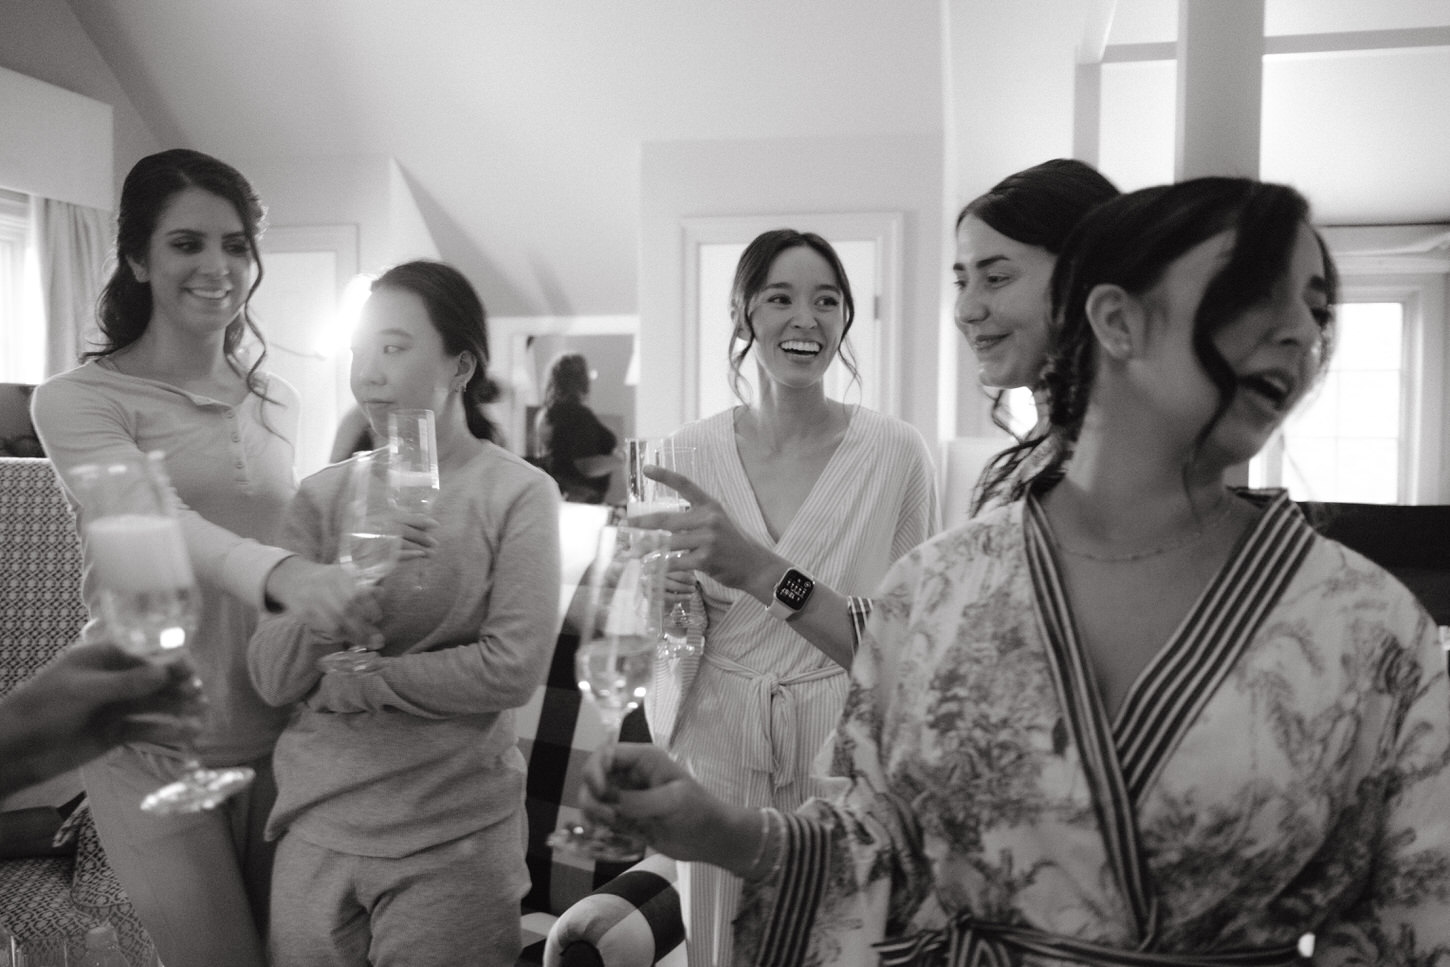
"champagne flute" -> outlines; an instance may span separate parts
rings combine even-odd
[[[74,467],[69,479],[82,509],[83,531],[91,577],[98,587],[102,622],[112,640],[125,652],[161,666],[182,659],[198,624],[201,599],[159,450],[148,455]],[[203,768],[196,758],[193,733],[187,730],[182,745],[183,760],[178,778],[143,798],[141,809],[164,816],[210,809],[254,780],[254,771],[248,767]],[[137,716],[167,723],[176,721],[169,716]]]
[[[642,702],[651,676],[663,619],[663,586],[670,532],[611,526],[602,529],[597,552],[585,578],[586,604],[575,664],[580,689],[597,708],[605,728],[604,755],[617,743],[624,716]],[[562,826],[547,839],[551,847],[610,861],[632,861],[644,856],[645,843],[639,836],[622,830],[596,827],[586,821]]]
[[[388,413],[389,482],[394,505],[403,512],[429,514],[439,494],[440,482],[436,440],[435,415],[431,409],[401,409]],[[415,592],[424,590],[423,569],[426,559],[418,559],[417,573],[411,589]]]
[[[627,439],[626,443],[627,483],[626,519],[648,513],[685,511],[690,508],[689,502],[677,491],[644,475],[642,467],[652,464],[694,480],[696,476],[696,448],[676,445],[667,439]],[[688,638],[689,611],[686,597],[676,595],[665,621],[661,653],[666,657],[676,658],[699,653],[698,646],[692,647]],[[683,557],[683,552],[674,552],[671,556],[676,559]]]
[[[353,457],[344,494],[343,520],[339,538],[338,561],[354,578],[360,588],[372,587],[382,581],[396,566],[401,550],[400,526],[392,503],[391,488],[385,475],[387,460],[377,451]],[[354,644],[346,649],[326,655],[318,660],[318,668],[327,673],[359,674],[375,671],[380,665],[376,652],[377,640],[370,645]]]

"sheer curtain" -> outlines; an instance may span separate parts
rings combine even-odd
[[[33,222],[36,226],[42,288],[47,321],[45,372],[47,377],[74,367],[92,334],[98,332],[95,321],[97,300],[103,283],[110,240],[110,214],[102,210],[50,199],[33,199]]]

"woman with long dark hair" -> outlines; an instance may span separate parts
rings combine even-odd
[[[1109,180],[1086,163],[1071,159],[1053,159],[1010,175],[963,207],[955,224],[956,248],[953,271],[957,291],[954,320],[978,359],[980,384],[993,394],[992,419],[999,428],[1012,433],[1004,418],[1005,393],[1012,388],[1029,388],[1039,409],[1034,427],[991,460],[976,484],[970,506],[971,515],[1021,496],[1021,482],[1053,459],[1055,444],[1048,440],[1043,377],[1056,338],[1051,315],[1049,285],[1055,263],[1071,231],[1090,210],[1119,193]]]
[[[556,481],[565,500],[586,503],[602,503],[609,488],[611,470],[619,463],[615,453],[618,442],[616,435],[601,422],[587,404],[592,381],[588,360],[581,353],[563,353],[553,359],[549,365],[543,404],[536,421],[537,448],[543,467]]]
[[[1068,963],[1173,967],[1299,964],[1305,935],[1313,934],[1315,964],[1421,965],[1450,959],[1450,819],[1450,692],[1434,623],[1410,592],[1376,565],[1312,529],[1285,492],[1229,488],[1225,473],[1259,451],[1322,372],[1333,338],[1334,268],[1297,191],[1244,179],[1208,178],[1131,193],[1090,213],[1068,242],[1052,279],[1058,344],[1047,382],[1051,431],[1073,450],[1065,470],[1048,466],[1028,481],[1025,497],[952,529],[908,554],[885,580],[857,661],[834,760],[846,791],[789,813],[727,805],[656,748],[624,745],[588,770],[591,819],[633,821],[663,853],[722,865],[750,883],[736,928],[738,962],[779,965]]]
[[[695,594],[691,604],[703,656],[658,662],[645,710],[653,739],[688,763],[705,787],[735,803],[791,809],[820,790],[811,765],[841,712],[860,607],[895,559],[935,531],[939,517],[931,458],[920,435],[905,422],[826,396],[825,375],[832,364],[854,369],[845,340],[856,319],[849,280],[834,247],[814,233],[779,228],[756,237],[740,257],[731,293],[732,334],[726,352],[739,405],[681,428],[671,441],[696,449],[697,480],[659,475],[692,501],[689,512],[640,516],[640,525],[669,527]],[[681,870],[691,964],[730,963],[730,933],[741,887],[738,878],[702,863]],[[746,393],[744,370],[754,364],[755,392]]]
[[[559,596],[558,495],[549,477],[494,442],[496,431],[478,403],[492,397],[486,319],[482,302],[466,277],[444,262],[412,261],[391,268],[374,281],[353,342],[351,389],[379,437],[385,437],[390,411],[427,408],[435,413],[440,490],[429,510],[429,551],[381,579],[381,634],[366,645],[380,650],[379,667],[369,672],[321,671],[316,662],[340,645],[285,614],[266,617],[251,642],[249,665],[264,699],[293,713],[275,749],[278,798],[266,832],[279,840],[269,946],[273,965],[512,966],[520,951],[519,903],[529,885],[524,859],[524,761],[516,746],[512,711],[530,699],[552,654]],[[324,469],[304,480],[288,514],[284,544],[309,560],[333,560],[337,553],[353,459]]]
[[[286,714],[265,704],[251,687],[244,653],[260,609],[284,611],[323,633],[356,638],[367,634],[377,609],[340,566],[311,563],[273,544],[293,490],[298,404],[295,390],[263,369],[264,346],[247,307],[262,275],[258,247],[265,211],[249,183],[235,168],[200,152],[177,148],[142,158],[126,176],[117,214],[116,267],[100,298],[99,315],[104,342],[84,364],[39,386],[33,400],[34,421],[63,488],[74,466],[163,450],[189,553],[203,594],[199,625],[189,647],[210,706],[196,742],[204,766],[250,765],[258,774],[253,786],[211,811],[182,818],[156,818],[138,809],[145,794],[172,777],[182,755],[175,746],[127,745],[81,769],[88,800],[109,859],[167,966],[264,965],[259,928],[265,925],[272,853],[261,832],[274,793],[269,756]],[[84,545],[87,511],[69,491]],[[87,571],[84,594],[94,617],[98,592]],[[243,344],[249,333],[262,350],[249,355]]]

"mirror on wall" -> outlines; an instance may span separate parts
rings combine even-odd
[[[489,319],[490,341],[494,357],[489,368],[502,393],[493,410],[496,419],[504,429],[507,448],[523,456],[536,455],[533,422],[544,395],[549,364],[560,353],[575,352],[585,356],[593,373],[589,407],[620,439],[634,434],[638,376],[634,364],[638,319],[634,316],[584,316],[576,317],[495,317]]]

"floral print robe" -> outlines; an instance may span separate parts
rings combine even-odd
[[[829,965],[902,964],[1294,964],[1301,935],[1316,935],[1316,964],[1450,965],[1450,697],[1437,629],[1412,595],[1375,564],[1312,531],[1284,492],[1244,493],[1265,508],[1256,524],[1168,643],[1140,674],[1115,721],[1108,721],[1073,624],[1037,503],[1031,497],[941,535],[897,562],[878,595],[836,740],[834,770],[850,782],[843,794],[785,815],[786,851],[775,875],[748,885],[737,929],[736,963]]]

